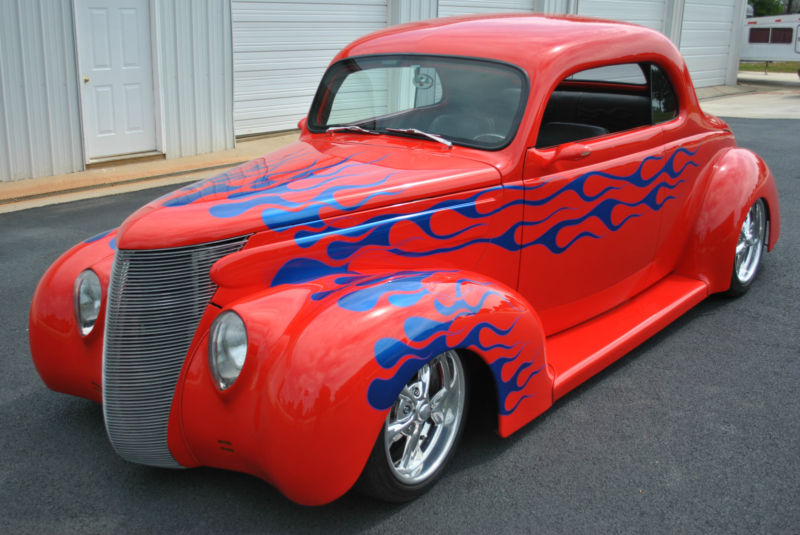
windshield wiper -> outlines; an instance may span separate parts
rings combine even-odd
[[[408,128],[404,129],[396,128],[385,128],[386,131],[399,133],[410,134],[425,137],[432,140],[443,144],[450,148],[453,146],[452,142],[441,136],[423,131],[415,128]]]
[[[363,133],[368,134],[374,134],[376,135],[380,133],[373,130],[369,130],[359,126],[355,125],[344,125],[342,126],[335,126],[329,127],[326,131],[326,133],[331,133],[339,131],[346,131]]]

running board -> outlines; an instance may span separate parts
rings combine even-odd
[[[705,282],[676,275],[670,275],[634,298],[595,318],[549,337],[546,342],[548,360],[555,374],[553,400],[558,399],[636,347],[669,324],[708,296],[708,287]]]

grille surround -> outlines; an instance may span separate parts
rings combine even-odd
[[[167,427],[177,381],[201,318],[217,287],[209,277],[210,268],[218,260],[241,249],[247,240],[246,236],[191,246],[166,249],[138,250],[120,250],[116,252],[108,286],[102,363],[103,411],[106,430],[114,450],[127,461],[168,468],[181,468],[168,449]]]

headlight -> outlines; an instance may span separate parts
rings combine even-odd
[[[84,270],[76,279],[74,287],[74,305],[76,318],[79,330],[82,336],[88,335],[92,330],[98,317],[101,304],[102,292],[99,277],[91,270]]]
[[[216,318],[211,328],[209,347],[209,364],[215,382],[220,390],[224,390],[231,386],[238,377],[244,364],[247,352],[247,335],[244,323],[236,313],[231,311],[226,311]]]

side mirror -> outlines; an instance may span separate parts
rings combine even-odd
[[[298,121],[297,125],[298,129],[302,132],[305,132],[307,129],[307,117],[303,117]]]
[[[580,143],[567,143],[562,145],[561,145],[556,149],[556,153],[554,161],[568,160],[573,161],[577,161],[585,158],[592,154],[588,146]]]
[[[581,143],[564,143],[564,144],[554,147],[540,149],[536,148],[529,149],[529,153],[537,163],[542,170],[548,169],[558,162],[563,161],[578,161],[591,155],[591,149],[587,146]]]

